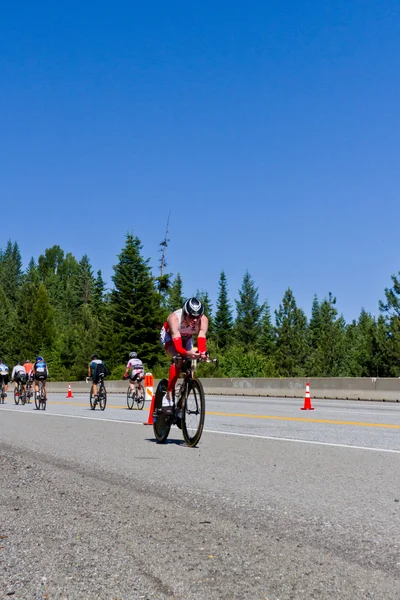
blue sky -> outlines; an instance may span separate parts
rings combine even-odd
[[[206,289],[215,305],[220,273],[224,268],[233,301],[248,269],[259,289],[260,301],[268,300],[272,310],[277,308],[287,287],[292,287],[298,304],[309,314],[314,293],[321,299],[332,291],[347,322],[358,316],[362,307],[376,315],[391,275],[400,269],[399,141],[400,137],[400,4],[396,1],[344,0],[203,2],[86,2],[52,3],[7,2],[0,16],[0,191],[2,222],[1,249],[9,238],[18,241],[25,265],[55,243],[79,258],[86,253],[111,285],[112,267],[129,231],[143,242],[143,254],[158,273],[159,248],[171,210],[167,270],[181,273],[186,295]]]

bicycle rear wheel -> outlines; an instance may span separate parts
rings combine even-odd
[[[34,395],[35,405],[36,409],[39,410],[40,408],[40,391],[38,392],[35,391]]]
[[[14,391],[14,401],[16,405],[18,405],[20,400],[19,394],[18,392],[18,388],[15,388]]]
[[[203,431],[205,416],[205,399],[203,387],[201,383],[198,379],[192,379],[189,384],[187,394],[184,400],[182,410],[182,431],[184,439],[187,445],[191,447],[196,446],[200,440]]]
[[[101,410],[104,411],[106,407],[107,401],[107,397],[106,390],[104,384],[103,384],[100,389],[99,394],[99,405]]]
[[[127,396],[127,403],[128,409],[132,410],[133,409],[134,401],[134,390],[131,390],[130,385],[128,385]]]
[[[154,402],[154,415],[153,428],[154,434],[158,443],[165,443],[168,437],[170,430],[171,426],[170,421],[170,417],[165,418],[161,411],[162,405],[162,400],[167,391],[168,380],[162,379],[159,383],[156,390]]]
[[[144,389],[142,384],[138,383],[136,390],[136,398],[137,406],[138,410],[142,410],[144,406],[145,402]]]

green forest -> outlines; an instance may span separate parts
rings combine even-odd
[[[0,252],[0,356],[12,367],[19,360],[33,359],[39,353],[48,363],[51,380],[73,381],[85,378],[90,355],[96,352],[105,361],[111,378],[121,379],[130,352],[134,350],[143,361],[146,369],[157,377],[166,376],[169,362],[159,341],[160,329],[169,312],[181,307],[184,301],[182,275],[164,274],[155,276],[142,252],[143,247],[138,237],[128,233],[124,246],[115,260],[112,289],[107,289],[100,270],[94,273],[88,255],[78,259],[56,246],[47,249],[36,260],[32,258],[24,272],[18,243],[10,240]],[[218,367],[207,364],[198,365],[201,376],[234,377],[400,377],[400,273],[391,276],[392,287],[383,290],[379,316],[375,317],[361,309],[358,319],[347,324],[337,310],[335,297],[330,293],[323,300],[314,296],[310,319],[297,304],[291,288],[286,290],[279,306],[272,315],[267,301],[260,302],[258,289],[248,270],[244,273],[242,283],[232,304],[229,299],[229,283],[223,270],[218,281],[218,296],[213,306],[207,290],[192,290],[205,303],[205,311],[209,319],[208,349],[211,355],[219,359]]]

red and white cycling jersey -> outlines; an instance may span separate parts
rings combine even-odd
[[[193,346],[192,337],[193,335],[197,335],[199,332],[201,323],[201,319],[197,319],[194,327],[193,328],[189,326],[183,322],[183,309],[179,309],[173,312],[177,316],[179,323],[179,331],[181,335],[184,346],[186,350],[190,350]],[[160,332],[160,340],[163,345],[172,340],[172,339],[168,322],[165,322]]]

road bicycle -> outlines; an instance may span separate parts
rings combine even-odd
[[[182,383],[174,390],[173,397],[172,415],[165,415],[162,410],[162,400],[167,392],[168,379],[162,379],[159,383],[156,390],[154,403],[153,424],[154,434],[158,443],[165,443],[168,437],[172,425],[177,425],[182,431],[183,437],[186,443],[189,447],[193,447],[197,445],[202,435],[205,417],[205,397],[203,387],[201,381],[193,376],[196,366],[196,360],[188,359],[183,359],[183,363],[181,370],[183,377]],[[218,359],[210,359],[208,356],[204,361],[218,363]],[[178,354],[173,360],[182,359]]]
[[[25,392],[26,403],[30,403],[34,395],[33,387],[33,383],[31,379],[29,377],[26,386],[26,394]]]
[[[97,397],[93,393],[93,383],[90,391],[90,406],[92,410],[95,410],[97,403],[103,412],[106,408],[107,400],[107,395],[105,386],[104,381],[104,374],[99,374],[99,382],[97,385]]]
[[[47,401],[45,388],[44,385],[44,381],[41,379],[38,380],[38,385],[39,391],[34,393],[35,406],[37,410],[46,410]]]
[[[18,405],[20,401],[22,405],[25,405],[26,399],[26,394],[23,388],[25,383],[18,379],[17,384],[17,385],[14,389],[14,401],[16,405]]]
[[[132,410],[135,402],[138,410],[142,410],[144,406],[145,402],[145,391],[143,385],[143,379],[136,379],[133,381],[134,387],[132,390],[130,384],[128,385],[127,394],[127,405],[130,410]]]
[[[0,389],[0,403],[4,404],[4,401],[7,395],[7,394],[5,390],[5,385],[4,378],[1,382]]]

